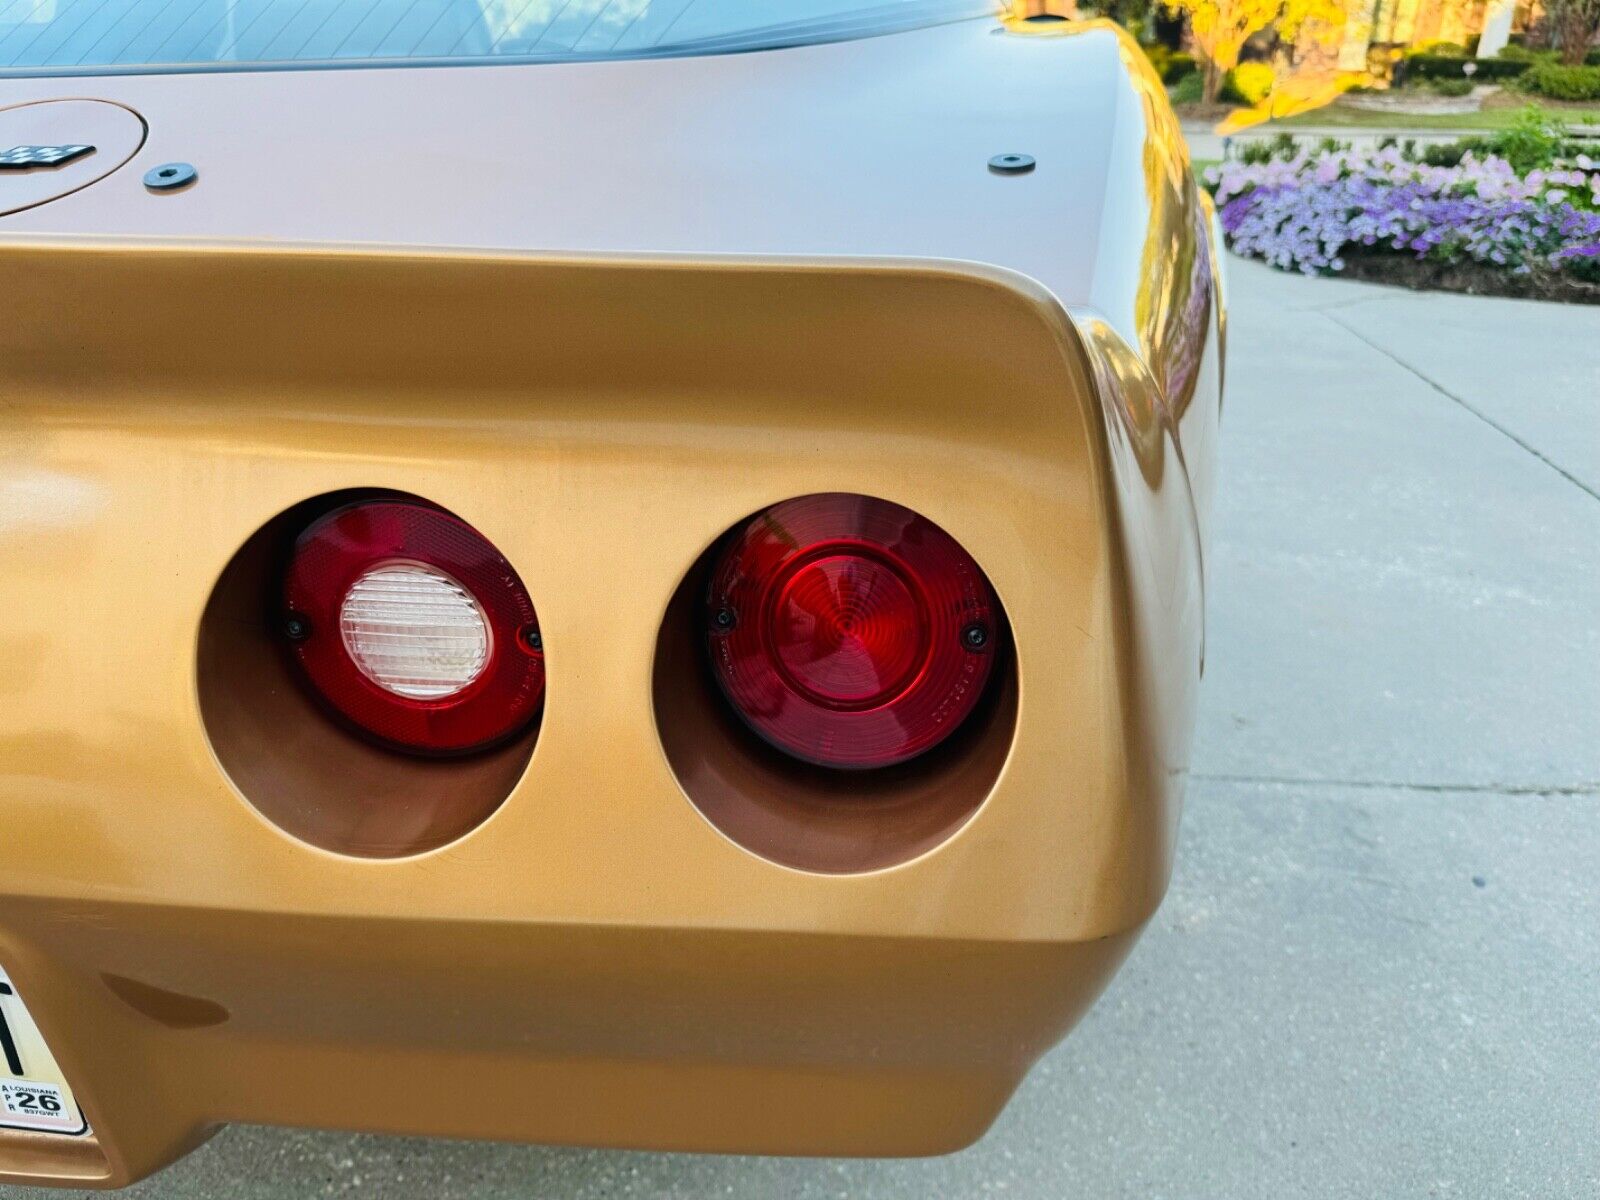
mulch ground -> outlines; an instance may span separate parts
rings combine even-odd
[[[1200,103],[1175,105],[1175,111],[1182,122],[1214,124],[1231,115],[1236,109],[1236,105],[1221,103],[1206,104]]]
[[[1344,270],[1337,277],[1398,286],[1420,291],[1448,291],[1468,294],[1600,305],[1600,283],[1588,282],[1563,273],[1537,270],[1518,275],[1504,269],[1476,263],[1437,263],[1388,254],[1346,254]]]

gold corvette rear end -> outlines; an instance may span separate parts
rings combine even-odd
[[[1203,653],[1202,559],[1220,389],[1221,320],[1207,220],[1158,84],[1119,33],[978,20],[854,42],[721,58],[584,65],[26,80],[27,101],[89,95],[138,113],[149,135],[125,166],[78,192],[0,218],[0,600],[7,615],[0,756],[0,1017],[38,1027],[19,1077],[49,1084],[84,1119],[72,1130],[0,1119],[0,1178],[39,1183],[123,1185],[235,1121],[551,1142],[782,1154],[915,1155],[952,1151],[982,1135],[1027,1070],[1092,1004],[1160,900],[1168,879]],[[886,768],[842,771],[784,757],[738,720],[707,662],[706,577],[732,530],[788,499],[842,493],[885,499],[934,523],[981,567],[1000,609],[984,697],[935,751]],[[442,757],[402,753],[333,719],[297,669],[279,605],[286,549],[317,515],[375,497],[422,501],[467,523],[505,556],[536,608],[545,687],[539,717],[485,749]],[[527,137],[606,141],[594,163],[539,157],[503,120],[553,73],[563,127]],[[596,92],[676,108],[677,140],[628,139],[582,101]],[[452,190],[409,139],[453,122],[493,165]],[[146,169],[183,156],[200,178],[170,197],[139,186]],[[789,127],[781,163],[750,134],[753,119]],[[987,158],[1018,150],[1038,160],[1025,176],[988,170]],[[797,223],[796,171],[812,186],[812,221]],[[284,127],[245,135],[246,115],[271,110]]]

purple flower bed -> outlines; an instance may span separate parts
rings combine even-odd
[[[1466,155],[1457,166],[1432,166],[1409,159],[1395,147],[1371,152],[1321,149],[1263,163],[1228,162],[1207,171],[1205,182],[1217,200],[1221,223],[1230,248],[1241,255],[1258,258],[1282,269],[1318,274],[1344,271],[1346,256],[1364,251],[1397,254],[1437,263],[1473,263],[1517,273],[1545,270],[1593,279],[1600,264],[1600,162],[1583,156],[1520,176],[1503,158]]]

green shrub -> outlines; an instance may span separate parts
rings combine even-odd
[[[1586,101],[1600,99],[1600,67],[1582,66],[1566,66],[1553,62],[1539,62],[1531,67],[1520,82],[1524,90],[1554,99],[1566,101]]]
[[[1561,51],[1554,49],[1531,49],[1519,46],[1509,45],[1501,53],[1500,58],[1535,63],[1546,62],[1561,63]],[[1590,66],[1600,66],[1600,46],[1587,51],[1583,65]]]
[[[1198,62],[1193,55],[1181,52],[1175,52],[1170,55],[1168,69],[1163,75],[1163,81],[1170,84],[1175,83],[1189,75],[1197,74],[1199,70]]]
[[[1472,78],[1476,83],[1515,78],[1530,69],[1530,62],[1499,58],[1477,60],[1420,53],[1405,60],[1405,70],[1408,77],[1422,79],[1443,79],[1466,78],[1465,66],[1470,62],[1476,64]]]
[[[1464,59],[1467,55],[1467,48],[1460,44],[1444,40],[1429,40],[1417,44],[1406,52],[1406,57],[1431,56]]]
[[[1487,151],[1485,139],[1473,137],[1459,140],[1454,142],[1430,144],[1421,149],[1420,160],[1428,166],[1453,168],[1459,165],[1467,152],[1472,151],[1483,157]]]
[[[1434,92],[1444,97],[1465,97],[1473,91],[1473,84],[1468,78],[1462,78],[1442,78],[1429,81],[1429,85]]]
[[[1563,272],[1575,278],[1591,283],[1600,284],[1600,257],[1586,256],[1577,256],[1565,260],[1562,265]]]
[[[1178,80],[1168,91],[1172,104],[1197,104],[1203,99],[1203,80],[1199,71],[1193,71]]]
[[[1549,168],[1568,148],[1566,126],[1558,117],[1536,105],[1530,105],[1519,113],[1509,128],[1487,136],[1467,138],[1458,143],[1463,152],[1471,151],[1480,158],[1492,155],[1504,158],[1520,175],[1536,169]]]
[[[1431,144],[1421,149],[1420,160],[1430,166],[1455,168],[1469,152],[1480,159],[1493,156],[1503,158],[1521,174],[1553,165],[1557,160],[1574,158],[1593,149],[1568,138],[1567,128],[1556,116],[1536,106],[1530,106],[1519,115],[1511,128],[1495,134],[1468,136],[1449,143]]]
[[[1551,50],[1538,50],[1515,44],[1508,44],[1499,53],[1497,57],[1501,60],[1530,63],[1558,59],[1558,52]]]
[[[1286,132],[1280,132],[1270,139],[1260,138],[1253,138],[1245,142],[1237,158],[1246,165],[1263,165],[1276,159],[1286,161],[1292,159],[1298,151],[1298,144],[1294,136]]]
[[[1416,163],[1422,160],[1423,156],[1419,153],[1417,140],[1413,138],[1408,138],[1402,141],[1392,136],[1383,137],[1377,144],[1378,149],[1398,149],[1401,157],[1404,161]]]
[[[1172,50],[1163,43],[1141,47],[1158,75],[1166,85],[1173,85],[1198,68],[1194,55]]]
[[[1241,63],[1226,74],[1222,85],[1221,94],[1223,99],[1247,105],[1257,105],[1271,95],[1275,82],[1275,74],[1271,65],[1261,62]]]

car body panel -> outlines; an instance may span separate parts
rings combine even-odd
[[[143,116],[151,133],[134,161],[94,187],[5,219],[6,233],[531,251],[560,254],[861,256],[970,261],[1035,277],[1062,302],[1102,312],[1129,344],[1138,344],[1138,278],[1125,268],[1144,257],[1147,232],[1170,218],[1147,172],[1170,175],[1185,159],[1175,122],[1112,26],[1074,26],[1075,37],[1012,35],[991,21],[964,21],[896,35],[739,55],[568,64],[130,75],[82,79],[13,79],[5,84],[10,104],[87,95],[124,105]],[[145,170],[173,159],[193,163],[201,178],[191,189],[152,195],[140,183]],[[989,157],[1018,149],[1036,158],[1035,171],[1009,179],[987,170]]]
[[[0,739],[0,963],[19,984],[94,1128],[93,1157],[0,1136],[0,1175],[30,1182],[127,1183],[233,1120],[614,1145],[794,1153],[935,1154],[979,1137],[1028,1068],[1092,1003],[1159,902],[1169,875],[1203,653],[1203,522],[1220,387],[1220,323],[1207,230],[1168,111],[1121,36],[1096,27],[1037,41],[978,22],[866,41],[729,58],[549,67],[116,77],[93,82],[151,123],[147,147],[108,180],[0,222],[0,271],[13,281],[0,327],[0,559],[9,716]],[[882,495],[936,520],[982,563],[1008,613],[1018,667],[1016,722],[998,778],[971,819],[934,848],[892,868],[833,875],[781,867],[733,843],[695,810],[663,753],[650,672],[663,615],[688,566],[743,516],[785,497],[835,489]],[[303,499],[357,485],[422,495],[464,516],[514,562],[537,602],[551,682],[537,745],[504,801],[467,833],[427,851],[377,861],[308,844],[267,817],[223,767],[206,720],[202,619],[217,581],[251,533]],[[181,156],[201,169],[191,190],[150,197],[137,184],[147,164]],[[1040,159],[1029,177],[989,174],[988,155],[1023,148]]]

